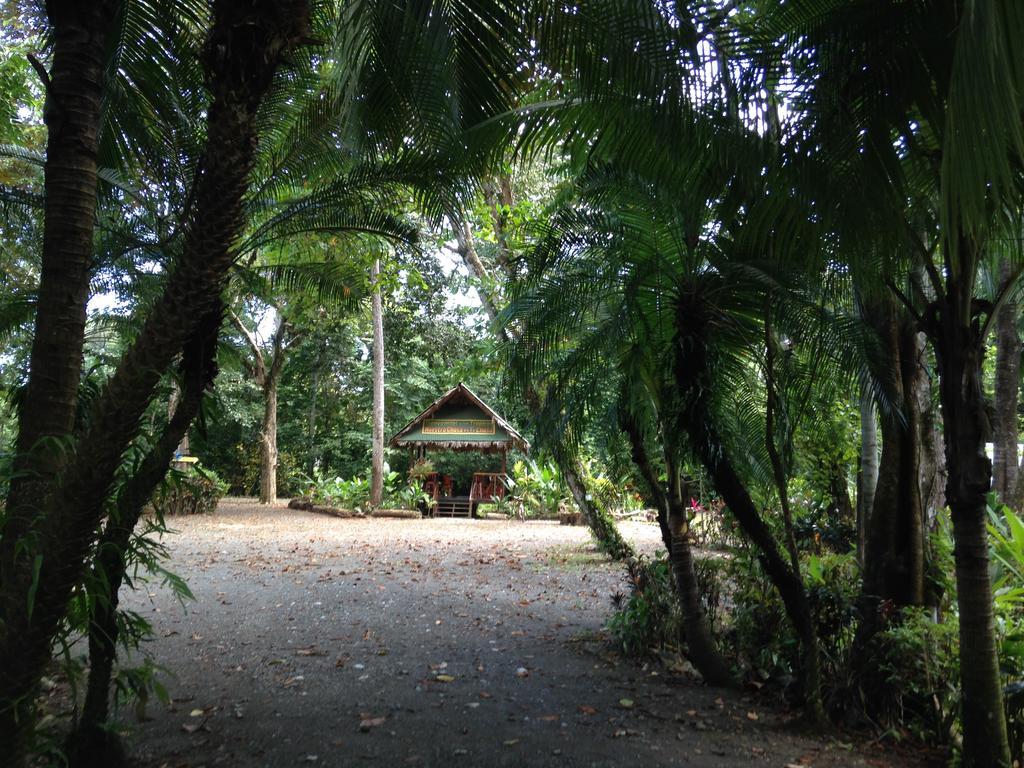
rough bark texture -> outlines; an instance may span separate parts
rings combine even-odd
[[[242,202],[254,156],[258,108],[283,57],[307,39],[309,10],[307,1],[231,3],[224,0],[213,5],[213,24],[203,60],[213,98],[207,116],[207,146],[197,168],[193,204],[184,223],[183,249],[138,335],[91,408],[87,428],[77,442],[75,458],[35,499],[32,536],[6,530],[0,555],[0,664],[0,743],[8,746],[8,765],[17,766],[24,762],[25,737],[30,727],[29,702],[50,655],[50,645],[74,587],[80,580],[123,452],[138,434],[141,416],[152,399],[159,380],[197,326],[217,304],[243,221]],[[81,346],[60,353],[81,356]],[[109,15],[102,22],[110,27]]]
[[[585,473],[577,460],[569,457],[557,446],[553,452],[555,460],[577,506],[582,513],[597,543],[598,547],[614,560],[618,561],[634,558],[636,554],[631,545],[622,536],[611,513],[598,505],[590,498],[583,479]]]
[[[289,325],[278,311],[275,329],[271,341],[271,359],[268,367],[263,350],[255,336],[233,312],[230,316],[233,324],[239,331],[252,353],[250,372],[256,384],[260,387],[264,406],[260,434],[260,462],[259,495],[261,504],[275,504],[277,499],[278,437],[277,417],[278,413],[278,388],[285,361],[285,339]]]
[[[485,199],[491,211],[493,226],[498,246],[498,265],[507,274],[511,274],[512,268],[512,258],[511,249],[508,242],[507,228],[509,213],[513,205],[513,198],[510,177],[506,174],[500,174],[497,178],[484,180],[482,187]]]
[[[691,661],[710,685],[727,686],[735,682],[730,669],[721,655],[704,611],[694,566],[686,504],[689,492],[682,480],[678,467],[669,460],[668,518],[667,523],[671,534],[670,563],[682,611],[687,644]]]
[[[1017,417],[1020,383],[1021,342],[1017,331],[1019,309],[1015,301],[1007,300],[999,310],[996,320],[996,342],[997,346],[993,435],[993,489],[1004,503],[1014,504],[1018,471],[1018,440]],[[1004,282],[1010,278],[1010,265],[1004,261],[1000,267],[1000,279]]]
[[[457,249],[464,262],[479,283],[478,293],[492,327],[497,329],[497,323],[498,311],[494,297],[490,292],[491,281],[487,270],[477,254],[470,224],[464,220],[453,222],[453,227],[456,237]],[[500,335],[504,336],[505,331],[500,331]]]
[[[70,768],[112,768],[126,763],[124,751],[115,730],[108,727],[110,692],[118,639],[117,610],[126,567],[126,554],[132,535],[145,505],[165,475],[170,461],[199,410],[204,392],[211,387],[217,371],[216,360],[217,339],[223,316],[222,306],[204,320],[184,349],[181,370],[184,387],[175,400],[173,413],[156,441],[118,495],[116,509],[104,525],[94,560],[92,584],[104,586],[104,594],[97,596],[88,635],[89,671],[83,708],[76,727],[67,740],[65,750]]]
[[[964,765],[970,768],[1010,765],[1010,758],[995,635],[986,526],[986,495],[990,487],[991,463],[984,450],[990,434],[981,376],[985,345],[973,295],[973,281],[980,250],[974,241],[963,235],[958,245],[958,270],[949,267],[945,294],[930,308],[927,327],[935,347],[938,364],[948,477],[946,494],[952,517],[958,590]],[[971,279],[958,280],[964,274]]]
[[[46,7],[52,39],[53,59],[46,88],[47,155],[44,171],[45,206],[41,271],[28,383],[21,408],[12,479],[7,494],[3,536],[0,540],[0,633],[18,633],[18,614],[24,614],[35,561],[30,549],[19,555],[19,548],[29,543],[39,523],[38,501],[64,465],[75,420],[89,287],[96,202],[97,158],[103,90],[104,56],[122,4],[113,0],[84,4],[51,0]],[[0,738],[11,765],[20,765],[31,725],[31,694],[38,672],[26,673],[25,662],[39,670],[49,647],[37,648],[33,658],[24,659],[0,653]]]
[[[374,287],[372,302],[373,345],[372,348],[373,362],[372,463],[371,474],[371,502],[374,507],[380,506],[383,501],[384,441],[384,340],[382,299],[379,283],[380,263],[378,259],[373,265],[372,276]]]
[[[260,439],[260,491],[259,496],[261,504],[274,504],[277,500],[277,483],[278,451],[277,442],[278,382],[279,376],[269,376],[263,389],[264,405],[264,411]]]

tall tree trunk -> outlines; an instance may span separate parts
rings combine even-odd
[[[5,745],[8,765],[21,766],[25,756],[25,738],[33,725],[30,710],[34,690],[50,657],[50,647],[75,585],[80,582],[123,453],[139,432],[141,418],[161,377],[199,323],[218,303],[222,284],[235,255],[231,252],[244,223],[242,203],[254,157],[257,111],[283,57],[307,40],[309,15],[308,0],[239,4],[221,0],[213,4],[213,23],[204,62],[213,99],[207,112],[207,146],[197,168],[193,204],[184,223],[183,249],[168,275],[162,296],[154,303],[138,335],[89,411],[88,426],[77,441],[74,459],[32,499],[17,495],[8,515],[31,505],[36,526],[28,549],[22,535],[8,527],[0,547],[0,742]],[[77,49],[93,48],[94,36],[75,28],[72,42]],[[74,4],[75,12],[91,14],[100,5]],[[73,59],[66,65],[90,67],[88,57],[84,63]],[[81,356],[81,346],[60,353]],[[102,14],[105,28],[111,28],[109,14]]]
[[[277,472],[279,463],[278,446],[278,388],[286,357],[285,338],[290,327],[283,315],[278,310],[278,321],[272,341],[272,358],[269,368],[265,368],[265,375],[262,382],[264,402],[264,415],[261,430],[261,457],[260,502],[269,505],[277,502]]]
[[[686,504],[689,492],[682,480],[679,468],[667,458],[669,485],[667,497],[668,507],[668,526],[671,537],[671,546],[669,550],[670,563],[681,606],[687,643],[693,664],[709,684],[719,686],[732,685],[735,681],[730,669],[721,655],[700,600],[700,591],[694,566]]]
[[[109,727],[110,690],[119,636],[117,611],[127,563],[126,555],[132,535],[145,505],[164,476],[170,461],[199,410],[204,392],[210,388],[216,375],[217,339],[223,316],[223,305],[206,319],[186,346],[181,366],[184,389],[176,398],[170,419],[118,496],[115,510],[104,525],[94,560],[92,583],[102,586],[105,591],[95,599],[88,637],[89,669],[85,698],[80,717],[64,748],[70,768],[112,768],[126,763],[123,749],[115,731]]]
[[[1020,383],[1021,342],[1018,333],[1019,308],[1015,301],[1007,300],[999,310],[996,320],[996,343],[997,347],[993,436],[993,489],[1004,503],[1013,504],[1017,485],[1018,465],[1018,440],[1017,417]],[[1010,265],[1005,261],[1000,264],[1000,280],[1005,283],[1011,276]]]
[[[775,368],[775,361],[777,349],[777,340],[772,330],[772,306],[770,300],[765,307],[765,339],[764,372],[766,396],[765,442],[783,518],[783,530],[786,548],[789,554],[792,567],[796,573],[800,574],[800,565],[793,518],[788,491],[788,473],[778,443],[778,431],[777,421],[781,407],[781,398],[778,393]]]
[[[277,446],[278,384],[277,377],[268,377],[263,389],[264,409],[260,440],[260,504],[272,505],[277,502],[277,493],[278,444]]]
[[[104,55],[110,50],[108,39],[118,25],[110,23],[121,13],[121,3],[114,0],[91,3],[53,0],[46,5],[54,57],[49,75],[37,64],[46,92],[45,122],[48,132],[44,179],[43,243],[39,289],[27,384],[19,415],[13,472],[7,495],[3,535],[0,539],[0,627],[9,626],[8,632],[18,632],[16,614],[22,614],[34,564],[33,546],[18,555],[40,524],[39,501],[64,465],[75,420],[92,260],[96,202],[97,162],[103,91]],[[25,669],[25,662],[40,669],[50,648],[36,647],[37,660],[0,656],[0,739],[11,765],[18,766],[23,759],[26,741],[33,723],[31,693],[37,675]]]
[[[565,453],[561,446],[554,446],[552,454],[576,504],[582,513],[600,549],[615,561],[633,559],[636,555],[634,549],[622,536],[610,511],[597,504],[587,490],[584,479],[585,472],[578,459],[571,457]]]
[[[498,245],[498,265],[504,273],[511,276],[512,268],[512,257],[511,250],[508,240],[507,226],[510,210],[513,205],[513,198],[510,177],[506,174],[500,174],[496,179],[484,179],[482,186],[485,199],[490,209],[495,237]]]
[[[260,461],[259,492],[260,503],[269,505],[277,502],[278,439],[277,417],[278,413],[278,387],[286,356],[285,339],[290,326],[278,308],[274,308],[276,319],[275,329],[271,339],[271,359],[268,367],[264,352],[254,333],[249,331],[241,319],[232,311],[228,316],[249,347],[252,357],[250,372],[262,395],[264,410],[261,422],[259,455]]]
[[[898,606],[922,605],[924,598],[924,505],[920,485],[920,461],[923,437],[920,390],[926,383],[923,357],[925,353],[923,340],[909,314],[897,305],[894,297],[888,296],[868,311],[886,351],[887,369],[882,375],[888,376],[887,389],[893,394],[899,413],[888,410],[881,414],[882,449],[880,467],[874,501],[867,524],[862,603],[863,632],[859,633],[866,642],[878,627],[876,620],[879,604],[888,601]]]
[[[498,310],[495,298],[491,293],[493,285],[489,274],[479,257],[476,249],[471,226],[465,219],[463,211],[460,218],[453,218],[452,225],[456,236],[457,250],[467,267],[478,282],[477,292],[492,327],[500,337],[505,338],[505,329],[499,329],[497,324]]]
[[[310,390],[310,405],[307,418],[307,437],[309,444],[309,457],[308,474],[312,476],[317,466],[317,411],[320,371],[321,361],[319,355],[312,373],[312,380]]]
[[[701,602],[700,588],[696,576],[685,502],[689,495],[677,468],[669,461],[669,471],[673,481],[667,492],[661,483],[647,452],[639,426],[632,416],[620,409],[619,420],[620,427],[629,439],[633,461],[646,483],[657,510],[659,525],[669,558],[684,625],[685,638],[689,649],[690,660],[709,684],[719,686],[730,686],[736,681],[719,650]]]
[[[383,502],[384,440],[384,342],[382,300],[379,282],[380,272],[380,263],[377,259],[373,264],[372,277],[374,287],[372,302],[373,345],[372,349],[373,359],[372,466],[371,477],[371,502],[374,507],[379,507]]]
[[[874,501],[879,472],[877,425],[874,401],[870,392],[865,389],[861,391],[860,402],[861,443],[857,483],[856,523],[857,533],[857,558],[862,567],[864,563],[867,524]]]
[[[946,494],[952,517],[958,594],[964,760],[966,768],[984,768],[1010,765],[1010,759],[997,650],[988,551],[986,497],[991,481],[991,463],[984,450],[990,431],[982,383],[982,366],[985,350],[980,321],[975,315],[973,288],[980,247],[964,234],[958,243],[958,267],[955,271],[948,263],[946,293],[934,306],[928,330],[934,342],[938,364],[948,477]]]

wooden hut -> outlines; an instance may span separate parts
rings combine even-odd
[[[460,382],[425,409],[391,438],[389,445],[394,448],[409,448],[412,465],[426,458],[428,450],[472,451],[484,454],[501,453],[501,472],[474,472],[468,494],[453,488],[452,479],[433,472],[422,477],[424,489],[431,498],[430,515],[473,516],[479,504],[503,499],[506,489],[508,451],[515,448],[527,453],[530,445],[518,432],[465,385]]]

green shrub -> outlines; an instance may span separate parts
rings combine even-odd
[[[870,651],[873,665],[883,677],[885,684],[874,698],[871,708],[885,725],[901,725],[922,741],[943,744],[948,743],[959,705],[958,683],[959,677],[958,622],[954,619],[941,623],[933,621],[927,608],[904,608],[899,617],[873,639]]]
[[[605,509],[616,512],[630,512],[642,509],[643,501],[627,477],[616,481],[603,474],[591,474],[589,472],[585,479],[588,492],[592,495],[594,501]]]
[[[514,462],[512,473],[507,482],[509,501],[508,509],[513,509],[522,518],[541,517],[553,517],[557,515],[560,507],[568,498],[567,488],[556,466],[550,463],[542,464],[532,459]]]
[[[612,598],[615,611],[609,621],[608,627],[624,654],[631,657],[644,658],[661,649],[678,647],[682,632],[682,620],[674,590],[670,566],[665,553],[658,551],[652,559],[642,555],[638,558],[627,562],[627,579],[629,594],[616,593]]]
[[[384,507],[412,510],[418,510],[430,502],[430,497],[423,489],[420,480],[413,478],[403,481],[400,472],[388,472],[384,479]]]
[[[325,477],[318,469],[312,478],[305,476],[304,494],[310,498],[315,505],[332,506],[354,511],[362,511],[369,508],[371,492],[369,479],[358,477],[347,480],[340,477]]]
[[[213,471],[195,465],[186,471],[171,470],[166,481],[154,495],[152,506],[159,515],[166,516],[202,514],[210,514],[215,511],[218,503],[227,490],[227,486]]]

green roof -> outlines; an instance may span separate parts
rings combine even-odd
[[[454,450],[507,450],[514,446],[525,452],[529,451],[529,444],[512,426],[497,414],[465,385],[460,382],[413,419],[391,439],[389,445],[396,447],[423,446]]]

